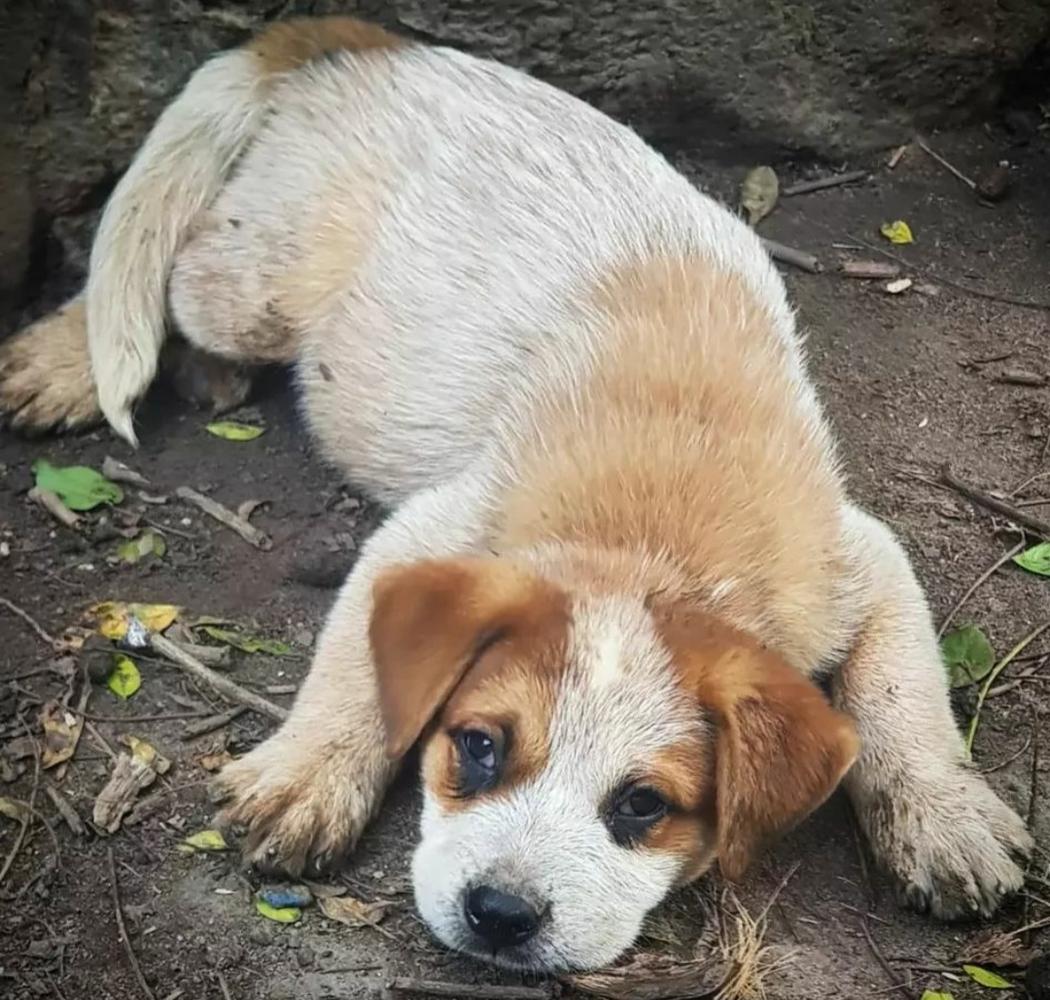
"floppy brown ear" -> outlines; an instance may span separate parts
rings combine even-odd
[[[468,671],[489,646],[516,633],[539,627],[549,616],[564,609],[559,591],[497,558],[464,558],[418,562],[386,571],[374,584],[370,639],[376,670],[380,706],[386,733],[386,748],[389,758],[404,756]]]
[[[830,795],[858,755],[859,741],[851,719],[831,707],[818,687],[774,654],[763,650],[739,650],[718,665],[723,680],[713,679],[717,690],[711,699],[719,719],[716,778],[719,865],[729,880],[740,878],[757,852],[771,839],[801,821]]]
[[[772,651],[711,616],[674,603],[653,605],[654,619],[669,647],[683,684],[713,716],[717,727],[715,798],[719,865],[730,881],[741,877],[753,857],[769,840],[801,820],[829,796],[857,756],[860,743],[850,718],[833,709],[819,688]]]

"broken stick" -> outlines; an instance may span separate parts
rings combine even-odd
[[[886,280],[898,277],[901,270],[899,266],[891,262],[875,261],[848,261],[841,264],[840,271],[844,277],[860,279]]]
[[[67,507],[55,492],[34,486],[28,493],[28,497],[39,505],[53,517],[65,526],[74,529],[78,528],[80,521],[79,516]]]
[[[915,136],[915,143],[929,156],[972,190],[976,190],[976,182],[962,172],[942,156],[933,150],[920,136]]]
[[[844,185],[867,179],[870,173],[865,170],[856,170],[808,181],[799,182],[780,191],[781,197],[790,197]]]
[[[767,252],[774,260],[790,264],[810,273],[820,273],[824,269],[819,260],[813,255],[808,253],[762,237],[762,243]]]
[[[388,984],[388,990],[395,993],[412,993],[426,996],[456,998],[460,1000],[552,1000],[553,990],[547,987],[489,985],[419,979],[408,977],[397,977]]]
[[[228,699],[278,721],[284,721],[288,716],[288,711],[260,696],[246,689],[206,666],[180,646],[158,633],[146,632],[133,638],[129,628],[128,644],[137,647],[147,646],[186,673],[205,684]]]
[[[1050,541],[1050,524],[1002,500],[972,486],[957,478],[946,464],[940,472],[940,482],[977,505],[1007,518],[1016,524],[1027,529],[1045,539]]]
[[[206,514],[233,531],[248,543],[265,552],[272,548],[272,541],[269,536],[229,509],[216,501],[188,487],[183,486],[177,488],[175,492],[177,497],[195,506]]]

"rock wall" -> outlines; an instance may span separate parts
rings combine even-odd
[[[449,44],[515,64],[579,95],[666,146],[731,149],[742,155],[783,148],[842,158],[897,141],[916,125],[944,124],[979,115],[993,105],[1005,80],[1050,34],[1050,0],[576,0],[357,0],[0,0],[0,310],[27,299],[42,271],[80,271],[96,212],[159,110],[209,52],[238,43],[262,22],[301,14],[357,13],[426,40]]]

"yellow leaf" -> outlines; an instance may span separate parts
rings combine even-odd
[[[899,220],[882,224],[880,228],[880,233],[891,242],[895,244],[910,244],[914,242],[914,238],[911,230],[906,221]]]
[[[212,852],[218,852],[228,850],[228,846],[221,832],[213,829],[205,829],[188,837],[178,845],[178,850],[183,853]]]
[[[88,611],[88,616],[94,621],[100,634],[112,640],[122,640],[126,635],[130,617],[136,617],[149,631],[162,632],[174,622],[181,610],[178,606],[163,604],[146,604],[109,601],[94,605]]]
[[[207,425],[206,430],[213,435],[227,440],[240,442],[253,440],[264,434],[264,428],[252,425],[230,421],[218,421]]]
[[[281,923],[288,924],[294,923],[301,919],[302,914],[300,909],[296,907],[274,907],[267,903],[263,899],[257,898],[254,903],[258,913],[270,920]]]
[[[964,965],[963,970],[976,982],[984,987],[994,989],[1011,989],[1012,985],[1009,981],[1000,976],[995,973],[975,965]]]
[[[935,991],[927,989],[922,995],[921,1000],[955,1000],[952,994],[948,992]]]
[[[170,767],[170,761],[162,755],[150,743],[133,736],[128,736],[125,741],[132,753],[132,757],[143,765],[155,771],[159,774],[165,774]]]
[[[393,903],[388,901],[365,902],[348,895],[318,899],[318,906],[326,917],[351,927],[375,926],[383,920]]]
[[[107,680],[107,688],[118,697],[124,700],[128,699],[138,691],[141,686],[141,676],[135,664],[128,656],[118,655],[115,659],[114,667]]]

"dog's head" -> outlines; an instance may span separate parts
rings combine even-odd
[[[508,966],[546,970],[596,967],[614,959],[633,942],[647,913],[675,886],[702,873],[716,857],[729,879],[740,875],[762,843],[802,818],[829,795],[857,754],[856,733],[810,681],[747,637],[679,603],[568,589],[497,559],[426,562],[392,570],[377,583],[371,635],[390,756],[402,756],[421,736],[425,804],[413,869],[417,906],[437,937],[453,948]]]

